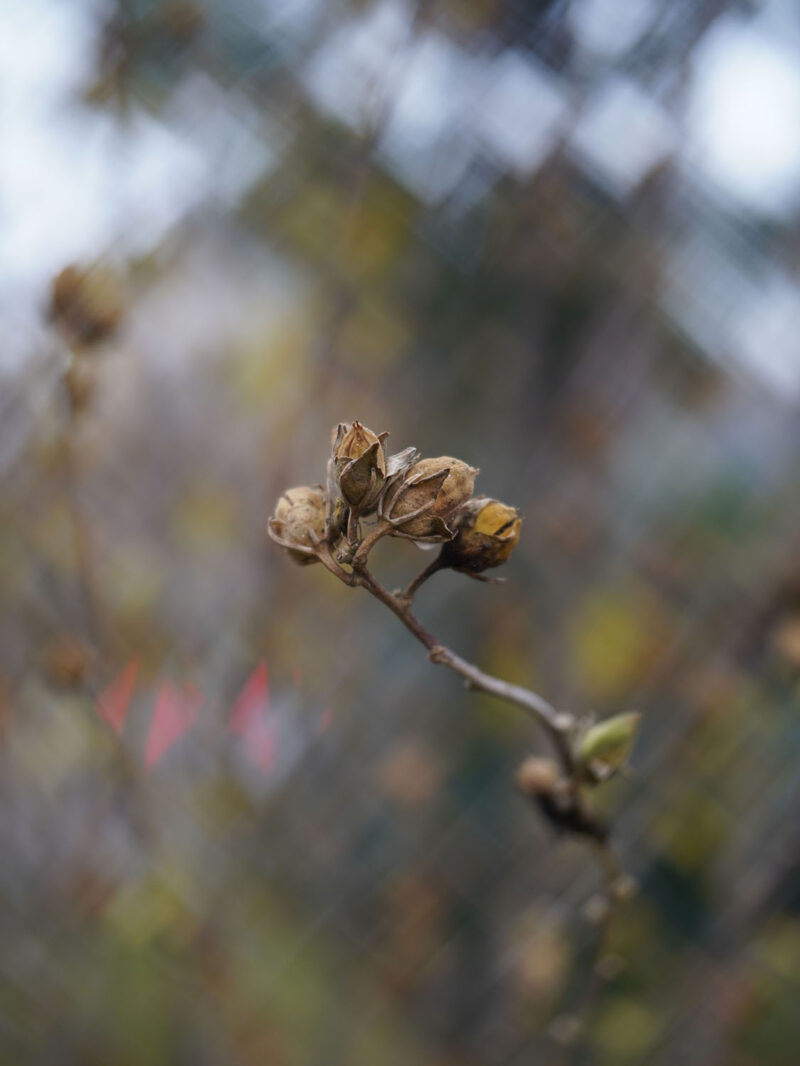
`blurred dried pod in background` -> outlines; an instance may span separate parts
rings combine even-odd
[[[42,657],[44,671],[49,680],[59,688],[72,688],[82,684],[95,659],[95,653],[91,646],[81,639],[69,634],[64,634],[52,640],[43,650]]]
[[[126,306],[126,297],[119,278],[105,267],[97,265],[84,269],[74,265],[68,265],[56,276],[52,284],[49,308],[49,318],[70,344],[89,347],[108,339],[118,327]]]
[[[524,760],[515,773],[515,782],[520,792],[537,805],[542,813],[558,832],[570,832],[591,837],[601,842],[607,840],[608,828],[587,806],[573,782],[563,775],[554,761],[543,757],[532,756]]]

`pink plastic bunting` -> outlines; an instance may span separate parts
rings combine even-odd
[[[229,730],[243,738],[247,757],[262,770],[269,769],[274,763],[276,751],[275,725],[270,716],[269,687],[266,664],[262,661],[253,672],[241,691],[234,705],[229,723]]]
[[[119,736],[122,732],[129,708],[135,686],[139,665],[138,660],[133,660],[128,663],[111,683],[103,689],[96,700],[95,706],[98,714],[112,729]]]
[[[159,690],[147,740],[145,761],[147,768],[151,769],[159,763],[170,748],[178,741],[194,722],[203,699],[202,694],[193,686],[188,684],[180,688],[167,681]]]

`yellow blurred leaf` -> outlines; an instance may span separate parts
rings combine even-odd
[[[236,526],[233,502],[229,495],[216,487],[205,485],[199,485],[190,488],[176,503],[173,513],[173,523],[176,535],[182,544],[190,549],[199,551],[215,548],[231,540],[235,536]]]
[[[619,1065],[641,1061],[641,1057],[646,1053],[658,1036],[663,1022],[653,1009],[631,999],[619,999],[608,1004],[602,1011],[594,1027],[594,1038],[597,1046],[608,1056],[609,1060]]]
[[[577,676],[589,699],[602,704],[620,702],[633,687],[647,676],[663,644],[665,633],[665,622],[660,608],[653,598],[640,588],[602,590],[591,595],[581,603],[572,623],[573,652]]]

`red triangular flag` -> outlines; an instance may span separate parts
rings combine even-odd
[[[229,730],[243,737],[247,756],[261,769],[267,769],[273,764],[275,756],[275,734],[274,723],[269,717],[270,711],[268,677],[266,665],[262,660],[253,672],[240,693],[234,705],[229,722]]]
[[[147,740],[145,761],[148,769],[153,767],[162,759],[166,752],[187,730],[193,724],[202,701],[202,694],[191,685],[185,685],[182,690],[167,681],[159,690]]]
[[[121,734],[126,718],[134,689],[139,667],[138,660],[132,660],[99,695],[96,700],[95,705],[97,712],[103,720],[107,722],[117,735]]]
[[[242,689],[234,705],[229,722],[229,731],[248,737],[254,729],[258,730],[258,724],[269,710],[269,696],[268,677],[266,665],[262,660],[258,665],[249,678]]]
[[[275,760],[276,751],[275,722],[267,721],[263,717],[258,719],[251,734],[245,738],[247,757],[260,769],[265,771],[271,768]]]

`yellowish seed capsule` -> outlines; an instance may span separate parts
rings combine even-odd
[[[519,540],[522,518],[515,509],[499,501],[481,496],[464,504],[453,520],[456,530],[456,537],[442,549],[442,564],[454,569],[471,573],[478,573],[505,563]]]

